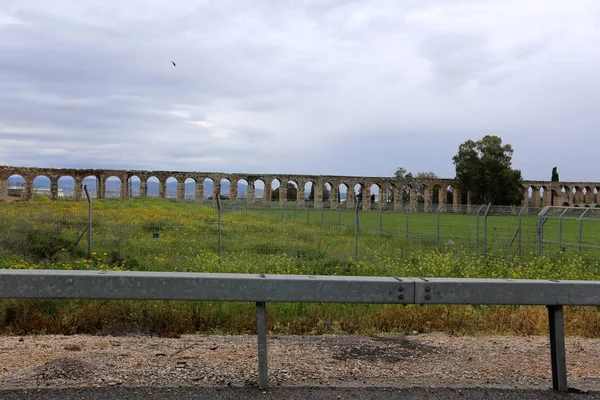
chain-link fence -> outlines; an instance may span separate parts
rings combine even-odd
[[[597,250],[600,242],[600,210],[590,209],[511,207],[484,205],[414,205],[397,212],[385,207],[364,211],[360,205],[354,208],[315,209],[312,202],[290,202],[204,201],[183,206],[178,201],[120,200],[124,207],[131,207],[131,213],[113,215],[102,207],[95,211],[90,223],[87,207],[83,203],[76,213],[49,207],[34,213],[35,207],[28,207],[27,215],[9,206],[0,208],[0,249],[28,255],[33,259],[41,259],[51,253],[53,259],[60,259],[61,252],[73,252],[102,263],[139,262],[141,253],[158,261],[167,257],[172,265],[180,260],[182,266],[194,257],[222,256],[243,253],[267,256],[282,255],[300,260],[373,260],[384,255],[397,256],[398,252],[416,248],[449,249],[460,248],[476,254],[497,254],[534,256],[543,252]],[[178,204],[178,213],[163,213],[161,204]],[[155,208],[149,210],[142,207],[134,213],[136,202],[145,202]],[[110,204],[113,200],[105,200],[96,204]]]

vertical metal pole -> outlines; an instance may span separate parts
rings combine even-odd
[[[586,208],[584,212],[580,215],[579,220],[579,252],[583,251],[582,250],[582,224],[583,218],[585,215],[590,209],[591,208]]]
[[[216,195],[217,199],[218,223],[218,260],[220,264],[221,256],[221,225],[222,227],[221,220],[221,210],[220,193],[220,189]]]
[[[92,252],[92,202],[87,189],[87,185],[84,185],[84,191],[86,195],[86,197],[88,201],[88,258],[91,258]]]
[[[476,214],[476,249],[480,248],[479,247],[479,208]]]
[[[266,302],[256,302],[257,310],[257,326],[258,348],[258,370],[259,380],[258,385],[260,389],[264,389],[268,388],[268,376],[267,343],[267,339],[266,335],[267,331],[266,308]]]
[[[567,392],[568,390],[566,364],[566,356],[564,335],[563,312],[563,305],[548,305],[550,339],[552,374],[552,383],[553,389],[562,392]]]
[[[441,239],[440,226],[440,222],[441,210],[443,206],[439,205],[437,211],[437,243],[439,246]]]
[[[527,209],[527,205],[521,209],[521,210],[518,215],[518,251],[519,255],[522,255],[522,216],[523,212]]]
[[[360,202],[358,196],[356,199],[355,220],[355,252],[354,257],[356,262],[358,258],[358,246],[359,226],[359,214]]]
[[[563,216],[568,210],[568,208],[567,207],[559,216],[559,224],[558,241],[559,251],[562,247],[562,240],[563,222]]]
[[[483,240],[484,254],[487,254],[487,220],[489,212],[490,209],[492,204],[490,202],[487,207],[484,216],[484,223],[483,236]]]

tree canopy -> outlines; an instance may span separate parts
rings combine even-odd
[[[558,182],[559,180],[559,175],[557,171],[557,167],[555,165],[552,170],[551,181],[554,182]]]
[[[516,170],[511,167],[513,151],[511,144],[503,145],[501,137],[486,135],[479,141],[468,140],[459,146],[458,152],[453,158],[456,170],[456,178],[464,196],[469,191],[472,203],[477,204],[491,203],[495,205],[518,205],[523,197],[522,188],[522,178],[520,170]]]

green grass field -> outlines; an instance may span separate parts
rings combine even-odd
[[[440,244],[437,240],[437,214],[360,212],[359,259],[355,260],[354,212],[331,210],[305,210],[227,211],[222,218],[222,247],[219,257],[217,215],[216,209],[193,204],[151,199],[107,200],[94,202],[93,233],[93,254],[88,258],[85,234],[77,243],[87,224],[87,204],[66,202],[0,203],[0,268],[90,269],[294,274],[457,277],[486,277],[552,279],[600,279],[600,261],[595,252],[547,246],[545,253],[538,257],[535,252],[536,217],[523,217],[523,253],[519,254],[514,238],[518,223],[517,217],[488,217],[488,252],[482,252],[482,230],[478,249],[475,240],[476,219],[471,215],[440,214]],[[176,302],[3,300],[0,310],[0,330],[13,333],[140,332],[157,332],[164,335],[174,335],[186,332],[253,332],[255,318],[253,304]],[[269,330],[282,333],[445,331],[455,333],[542,333],[546,332],[545,309],[533,307],[445,306],[409,307],[367,305],[269,304]],[[567,333],[590,336],[600,335],[600,319],[596,308],[570,308],[567,314]],[[600,234],[591,222],[585,232],[585,239],[596,244]],[[578,225],[564,224],[563,240],[579,230]],[[549,221],[545,229],[551,237],[553,228]],[[450,238],[455,245],[446,246]]]

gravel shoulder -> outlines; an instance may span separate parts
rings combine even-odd
[[[428,388],[432,390],[465,390],[469,391],[496,390],[530,390],[534,393],[545,393],[551,386],[551,373],[548,338],[541,336],[516,337],[512,336],[457,337],[441,334],[425,334],[410,336],[360,336],[356,335],[292,336],[268,335],[269,382],[273,390],[343,390],[372,388],[375,393],[383,388],[408,390]],[[17,389],[13,394],[29,390],[29,394],[56,389],[82,390],[152,388],[157,390],[191,388],[202,390],[222,390],[221,395],[238,390],[257,390],[257,342],[255,336],[185,335],[180,338],[162,338],[139,336],[44,335],[40,336],[0,336],[0,389]],[[596,396],[600,389],[600,340],[568,337],[566,341],[569,386]]]

